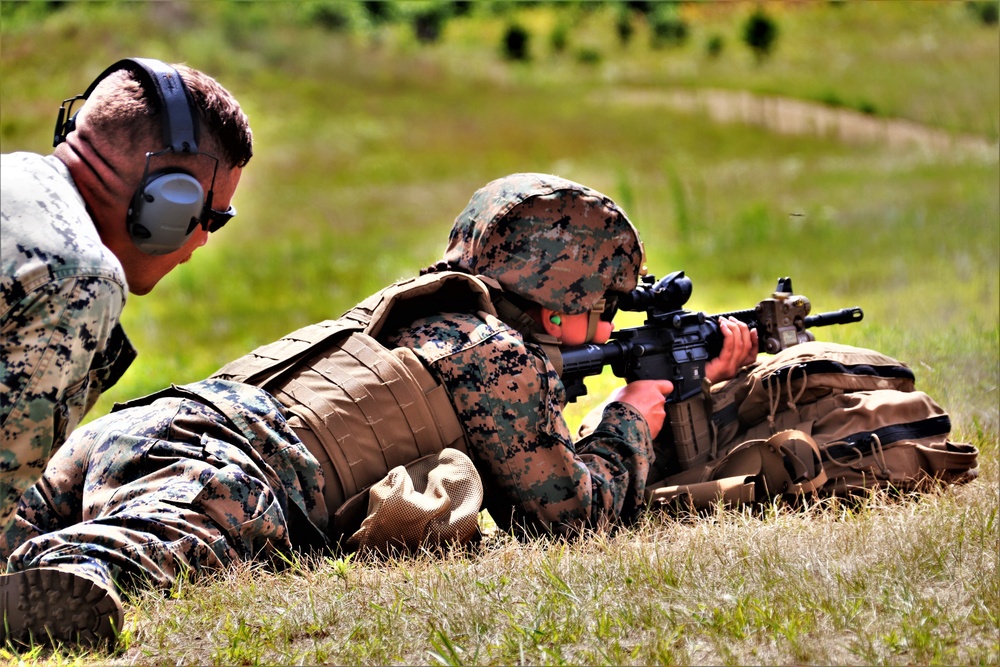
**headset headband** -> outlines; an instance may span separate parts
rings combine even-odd
[[[165,145],[177,153],[198,152],[198,128],[194,120],[194,111],[187,91],[179,74],[174,68],[159,60],[144,58],[130,58],[121,60],[107,68],[91,85],[84,94],[87,98],[104,78],[113,72],[122,69],[128,69],[140,78],[148,97],[152,98],[150,92],[157,91],[155,99],[162,100],[161,112],[164,116],[163,127]]]
[[[162,124],[166,148],[176,153],[193,153],[198,151],[198,126],[189,94],[179,74],[174,68],[159,60],[144,58],[127,58],[119,61],[106,68],[90,85],[82,95],[64,101],[57,122],[54,146],[62,142],[75,124],[72,117],[64,127],[63,122],[66,112],[66,103],[70,103],[70,111],[75,100],[88,98],[103,80],[112,73],[124,69],[130,70],[141,82],[147,99],[156,104],[163,116]]]

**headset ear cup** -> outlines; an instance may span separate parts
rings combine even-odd
[[[165,255],[180,249],[190,237],[202,212],[204,204],[204,191],[199,181],[188,173],[176,172],[154,173],[134,195],[126,220],[127,230],[134,243],[142,252],[152,255]]]

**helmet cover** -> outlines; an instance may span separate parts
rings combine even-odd
[[[520,173],[497,179],[477,191],[452,227],[444,260],[472,273],[488,276],[498,281],[503,289],[551,310],[568,314],[587,313],[609,291],[626,292],[635,288],[644,259],[638,232],[621,209],[608,197],[583,185],[552,175],[533,173]]]

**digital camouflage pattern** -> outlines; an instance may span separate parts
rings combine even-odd
[[[102,243],[66,167],[56,158],[26,153],[0,155],[0,186],[2,193],[0,263],[0,425],[0,529],[6,524],[22,493],[40,476],[53,449],[58,447],[96,401],[100,393],[112,385],[136,355],[118,322],[126,297],[125,277],[119,262]]]
[[[478,190],[454,223],[443,260],[473,273],[495,278],[504,289],[557,312],[576,314],[588,312],[608,291],[628,292],[636,286],[644,257],[638,233],[623,211],[608,197],[585,186],[551,175],[524,172],[497,179]]]
[[[167,389],[77,429],[54,456],[41,482],[24,494],[13,523],[0,540],[0,556],[8,560],[8,572],[43,566],[68,568],[106,586],[115,581],[120,587],[135,579],[147,580],[158,588],[169,588],[182,573],[222,567],[234,561],[269,558],[298,546],[321,544],[327,521],[319,465],[287,426],[279,405],[266,393],[249,385],[213,380]]]
[[[324,545],[329,518],[320,466],[287,425],[276,399],[258,388],[223,380],[209,380],[155,394],[145,406],[133,405],[78,430],[48,466],[43,481],[28,491],[19,507],[15,523],[0,540],[0,558],[9,556],[8,572],[42,566],[78,567],[87,576],[100,581],[147,577],[160,586],[169,586],[181,571],[221,566],[238,559],[265,558],[292,547]],[[566,390],[544,350],[492,314],[471,308],[427,315],[379,335],[384,345],[410,347],[449,394],[468,439],[469,453],[483,479],[487,507],[500,526],[517,523],[564,533],[632,518],[644,505],[643,496],[653,454],[649,427],[639,411],[621,402],[608,403],[596,429],[575,443],[563,416]],[[618,258],[612,263],[587,254],[611,280],[598,288],[583,280],[573,280],[575,296],[633,287],[642,256],[634,230],[613,243],[600,232],[585,237],[606,239],[603,250]],[[530,218],[537,227],[567,229],[566,214],[588,216],[597,204],[558,206],[557,199],[591,198],[573,183],[553,179],[567,190],[545,205],[551,214]],[[526,223],[514,225],[524,242],[517,248],[529,253],[532,238],[547,247],[560,237],[534,233]],[[502,262],[497,248],[489,261]],[[621,250],[632,247],[629,258]]]
[[[566,402],[564,386],[551,362],[539,346],[528,342],[499,320],[486,314],[447,313],[421,319],[387,338],[387,343],[411,348],[448,391],[467,436],[470,456],[481,473],[489,512],[501,527],[512,520],[560,533],[630,519],[644,505],[643,494],[653,452],[649,428],[643,416],[626,404],[614,402],[606,406],[600,425],[588,436],[575,444],[562,413]]]
[[[580,442],[573,442],[562,412],[566,402],[564,385],[543,349],[497,319],[484,314],[446,313],[417,321],[389,338],[387,343],[412,348],[449,392],[469,439],[470,454],[482,473],[490,513],[502,526],[509,518],[560,532],[632,517],[642,506],[646,478],[654,457],[648,425],[639,413],[624,403],[609,403],[597,428]],[[496,279],[504,290],[555,311],[571,314],[587,313],[609,291],[625,292],[635,287],[645,259],[637,231],[620,208],[605,195],[574,182],[547,174],[521,173],[498,179],[477,191],[453,225],[443,260],[449,265]]]

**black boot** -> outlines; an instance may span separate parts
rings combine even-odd
[[[40,567],[0,576],[0,646],[7,642],[29,646],[35,644],[74,644],[93,646],[106,641],[113,644],[124,622],[123,607],[117,593],[70,569]]]

